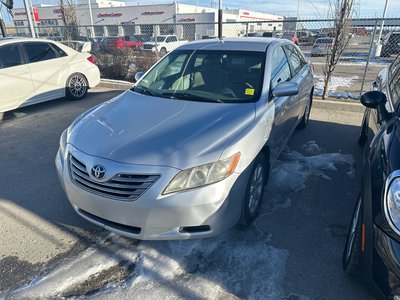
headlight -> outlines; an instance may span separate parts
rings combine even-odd
[[[166,194],[189,189],[206,185],[214,183],[222,180],[226,178],[231,175],[234,171],[238,163],[240,156],[239,152],[226,159],[180,171],[171,181],[166,188],[162,194]]]
[[[68,129],[64,130],[60,138],[60,144],[59,146],[61,157],[63,157],[65,156],[65,152],[67,144],[67,139]]]
[[[390,226],[396,233],[400,235],[400,176],[400,171],[396,171],[391,174],[387,180],[386,188],[385,211],[386,217],[388,222]]]

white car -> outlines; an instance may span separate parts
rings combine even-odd
[[[329,37],[325,37],[323,38],[319,38],[317,39],[312,47],[311,52],[311,56],[324,56],[328,54],[331,50],[334,43],[334,38]]]
[[[159,52],[162,56],[169,52],[170,52],[184,44],[188,43],[188,40],[178,40],[177,36],[175,35],[161,35],[156,37],[152,37],[150,41],[143,44],[143,49],[146,50],[150,50]]]
[[[78,52],[60,43],[44,39],[22,38],[6,38],[0,40],[0,90],[2,91],[0,97],[0,113],[15,109],[21,107],[67,96],[69,99],[80,99],[85,96],[89,88],[96,86],[100,81],[100,73],[98,68],[94,63],[93,57],[87,52]]]

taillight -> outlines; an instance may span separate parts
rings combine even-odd
[[[95,61],[93,56],[89,56],[88,58],[87,56],[87,60],[93,64],[95,64]]]

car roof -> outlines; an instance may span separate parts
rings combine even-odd
[[[15,43],[16,42],[48,42],[55,43],[55,41],[47,39],[41,38],[33,38],[15,37],[7,37],[5,38],[0,38],[0,46],[2,45]]]
[[[179,46],[179,50],[196,50],[200,49],[207,50],[233,50],[246,51],[265,52],[268,46],[273,43],[289,43],[291,42],[284,39],[273,38],[259,37],[240,37],[238,38],[225,38],[221,40],[219,39],[209,39],[196,41],[185,44],[180,47]]]

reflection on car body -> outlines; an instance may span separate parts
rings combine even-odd
[[[60,138],[60,148],[56,157],[56,165],[62,184],[71,203],[77,213],[89,221],[126,236],[141,239],[184,239],[214,236],[228,229],[239,221],[249,225],[259,213],[264,187],[268,179],[270,165],[283,149],[296,127],[305,127],[308,121],[313,96],[313,77],[311,65],[297,47],[289,41],[276,39],[256,38],[237,38],[239,39],[206,40],[185,44],[167,55],[141,77],[132,89],[111,100],[92,109],[76,119]]]

